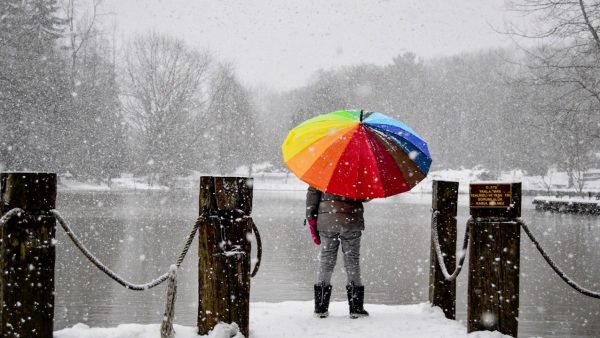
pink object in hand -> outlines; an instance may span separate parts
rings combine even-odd
[[[321,245],[319,244],[321,243],[319,234],[317,230],[317,220],[315,219],[312,219],[308,220],[310,232],[314,243],[317,245]]]

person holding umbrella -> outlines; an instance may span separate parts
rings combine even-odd
[[[307,191],[306,206],[306,217],[314,243],[321,246],[319,257],[319,267],[316,284],[314,286],[315,307],[314,314],[322,319],[328,316],[328,308],[332,290],[331,279],[336,262],[338,250],[341,243],[347,277],[347,283],[346,287],[349,306],[350,318],[368,317],[369,313],[364,308],[364,287],[361,282],[360,265],[360,247],[362,231],[365,227],[363,215],[363,201],[322,192],[310,186]]]
[[[426,177],[432,161],[426,142],[404,123],[380,113],[360,110],[341,110],[311,118],[290,131],[282,145],[283,159],[288,168],[309,186],[306,202],[306,217],[315,244],[321,244],[317,282],[315,286],[315,314],[322,318],[327,317],[331,291],[330,278],[335,265],[338,249],[341,244],[348,277],[347,289],[351,319],[369,315],[363,308],[364,290],[361,280],[359,263],[361,234],[364,229],[363,202],[370,199],[392,196],[410,190]]]

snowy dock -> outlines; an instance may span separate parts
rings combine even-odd
[[[407,337],[436,338],[442,337],[451,338],[465,337],[492,338],[510,337],[496,332],[481,331],[468,334],[465,325],[455,320],[446,319],[441,309],[426,303],[407,305],[388,305],[366,304],[365,308],[372,314],[369,318],[349,319],[347,302],[333,302],[330,307],[330,317],[323,319],[313,317],[313,301],[291,301],[279,303],[251,303],[250,320],[250,338],[294,338],[317,337],[340,338],[386,337],[403,338]],[[122,324],[113,328],[91,328],[83,324],[78,325],[55,332],[54,338],[99,338],[103,337],[120,338],[142,337],[147,338],[160,338],[160,324]],[[176,338],[244,338],[235,326],[221,323],[209,335],[197,336],[197,327],[175,325]]]
[[[531,201],[537,211],[538,210],[551,211],[565,213],[578,213],[585,214],[600,215],[600,199],[555,197],[545,196],[537,196]]]

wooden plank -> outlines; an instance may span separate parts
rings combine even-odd
[[[432,208],[439,211],[444,214],[453,215],[457,215],[457,203],[459,182],[434,180],[432,183]]]
[[[230,303],[231,321],[237,323],[245,337],[249,337],[249,309],[250,287],[250,271],[249,256],[251,252],[251,244],[248,238],[251,231],[251,219],[244,218],[234,222],[234,226],[231,233],[231,238],[235,239],[232,245],[232,249],[238,250],[242,253],[237,255],[232,255],[228,257],[231,267],[228,277],[230,288]]]
[[[519,278],[520,256],[520,225],[512,223],[508,223],[499,225],[501,231],[499,244],[500,254],[500,261],[495,263],[499,266],[498,275],[499,285],[502,286],[499,294],[498,305],[500,309],[499,314],[499,331],[512,336],[516,337],[518,333],[519,299]]]
[[[199,209],[201,214],[204,211],[217,210],[217,206],[215,194],[214,181],[214,177],[204,176],[200,177],[199,202]]]
[[[432,204],[433,210],[438,212],[437,223],[432,223],[432,228],[436,226],[438,230],[439,242],[442,252],[446,254],[443,261],[451,274],[456,264],[456,248],[457,228],[456,223],[458,188],[458,182],[433,181],[433,199]],[[431,235],[430,264],[429,295],[429,300],[432,305],[440,307],[444,312],[445,316],[450,319],[456,319],[456,280],[447,282],[439,266],[433,239],[433,229]]]
[[[473,204],[473,196],[471,196],[471,213],[472,217],[470,231],[468,293],[467,326],[468,332],[484,330],[497,331],[517,338],[518,331],[519,281],[520,247],[520,227],[515,218],[520,216],[521,204],[521,183],[510,183],[510,199],[511,203],[509,208],[494,208],[493,203],[488,207]],[[472,188],[477,185],[471,185],[471,193],[483,193],[477,189]],[[500,192],[507,193],[501,189],[496,189]]]
[[[468,306],[467,314],[468,320],[468,332],[487,330],[499,332],[516,337],[518,332],[519,282],[520,242],[520,226],[514,222],[476,222],[472,225],[470,234],[471,238],[469,249]]]
[[[238,205],[238,209],[242,211],[247,215],[250,215],[252,211],[253,201],[253,190],[254,178],[244,178],[242,179],[238,179],[238,188],[240,199]]]
[[[0,279],[0,317],[0,337],[53,337],[54,302],[55,234],[55,219],[46,212],[55,208],[56,194],[56,175],[49,173],[0,173],[1,195],[0,212],[4,214],[15,207],[25,210],[25,217],[11,219],[4,227],[0,228],[0,269],[3,273]]]
[[[221,241],[219,222],[216,218],[210,218],[199,226],[199,299],[198,322],[199,333],[202,335],[207,335],[219,321],[230,322],[228,307],[229,286],[227,280],[223,277],[227,272],[227,264],[226,257],[222,255],[222,251],[219,245]]]
[[[56,204],[56,191],[57,179],[56,174],[52,173],[9,172],[0,173],[0,199],[5,207],[10,209],[18,207],[24,210],[49,210],[54,208]]]
[[[248,178],[228,177],[201,177],[200,184],[200,212],[207,216],[199,229],[199,294],[198,327],[199,334],[206,335],[220,321],[229,323],[236,322],[245,336],[249,336],[250,261],[251,248],[248,236],[251,231],[251,218],[243,216],[250,214],[252,206],[252,185],[247,182]]]
[[[227,177],[214,177],[215,183],[215,193],[217,205],[217,210],[233,210],[238,209],[238,203],[240,199],[239,197],[238,180],[237,178]]]

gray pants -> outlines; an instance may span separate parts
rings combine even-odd
[[[321,250],[319,256],[319,269],[317,277],[317,284],[323,282],[328,285],[331,283],[331,279],[336,263],[338,248],[341,242],[344,259],[344,264],[347,275],[347,282],[349,286],[353,281],[356,286],[362,286],[360,272],[360,244],[362,232],[357,231],[328,232],[322,231],[319,232],[321,240]]]

